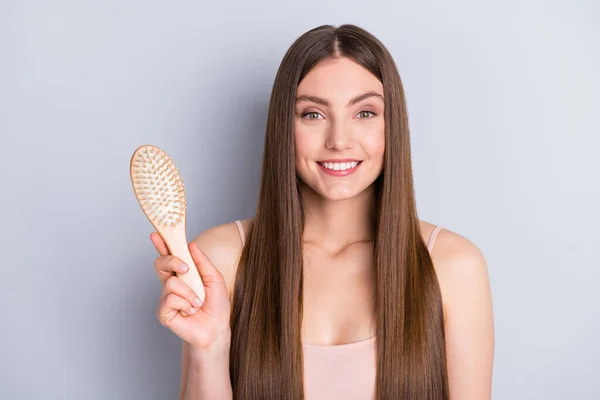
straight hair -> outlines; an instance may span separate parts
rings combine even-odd
[[[235,280],[231,319],[230,375],[235,399],[304,399],[301,329],[303,310],[303,280],[302,235],[304,227],[304,213],[300,195],[299,178],[295,169],[294,123],[296,98],[298,85],[311,69],[320,62],[333,58],[347,57],[367,69],[382,82],[384,91],[385,148],[383,170],[374,183],[376,200],[372,218],[375,227],[373,261],[375,277],[373,312],[376,319],[376,399],[445,400],[449,399],[444,329],[444,319],[441,292],[430,255],[422,238],[416,209],[412,171],[408,119],[403,86],[394,60],[384,45],[371,34],[356,26],[347,24],[337,27],[324,24],[301,35],[287,51],[277,72],[269,103],[259,194],[254,222],[242,252]]]

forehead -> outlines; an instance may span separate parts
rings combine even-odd
[[[342,58],[328,59],[317,64],[304,78],[300,83],[298,87],[298,95],[313,95],[327,98],[333,101],[337,99],[344,100],[364,92],[373,91],[380,93],[383,97],[383,84],[368,70],[349,58],[344,57]]]

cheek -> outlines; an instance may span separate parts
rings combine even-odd
[[[318,149],[318,143],[316,143],[314,132],[310,132],[305,129],[299,128],[296,126],[294,137],[295,141],[295,147],[296,159],[300,160],[304,158],[310,158],[315,155],[315,150]]]
[[[363,141],[363,145],[367,153],[373,158],[383,157],[385,149],[385,132],[383,126],[365,137]]]
[[[307,140],[305,132],[300,131],[302,130],[295,129],[294,139],[295,141],[295,164],[297,172],[301,175],[304,168],[304,163],[303,161],[306,157],[309,151]]]

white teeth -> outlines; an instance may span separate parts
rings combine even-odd
[[[329,163],[320,163],[326,168],[332,170],[344,170],[351,169],[357,166],[358,162],[337,163],[331,163],[327,162]]]

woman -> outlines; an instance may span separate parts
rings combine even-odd
[[[491,297],[485,260],[476,246],[461,235],[418,219],[413,189],[408,120],[402,83],[391,55],[375,37],[354,25],[316,27],[298,38],[284,56],[275,80],[269,106],[259,198],[255,218],[210,228],[190,242],[190,250],[206,286],[206,302],[198,308],[193,291],[174,275],[182,261],[171,256],[157,233],[150,236],[160,255],[154,263],[164,288],[157,312],[159,320],[183,340],[181,398],[298,399],[490,399],[494,341]]]

